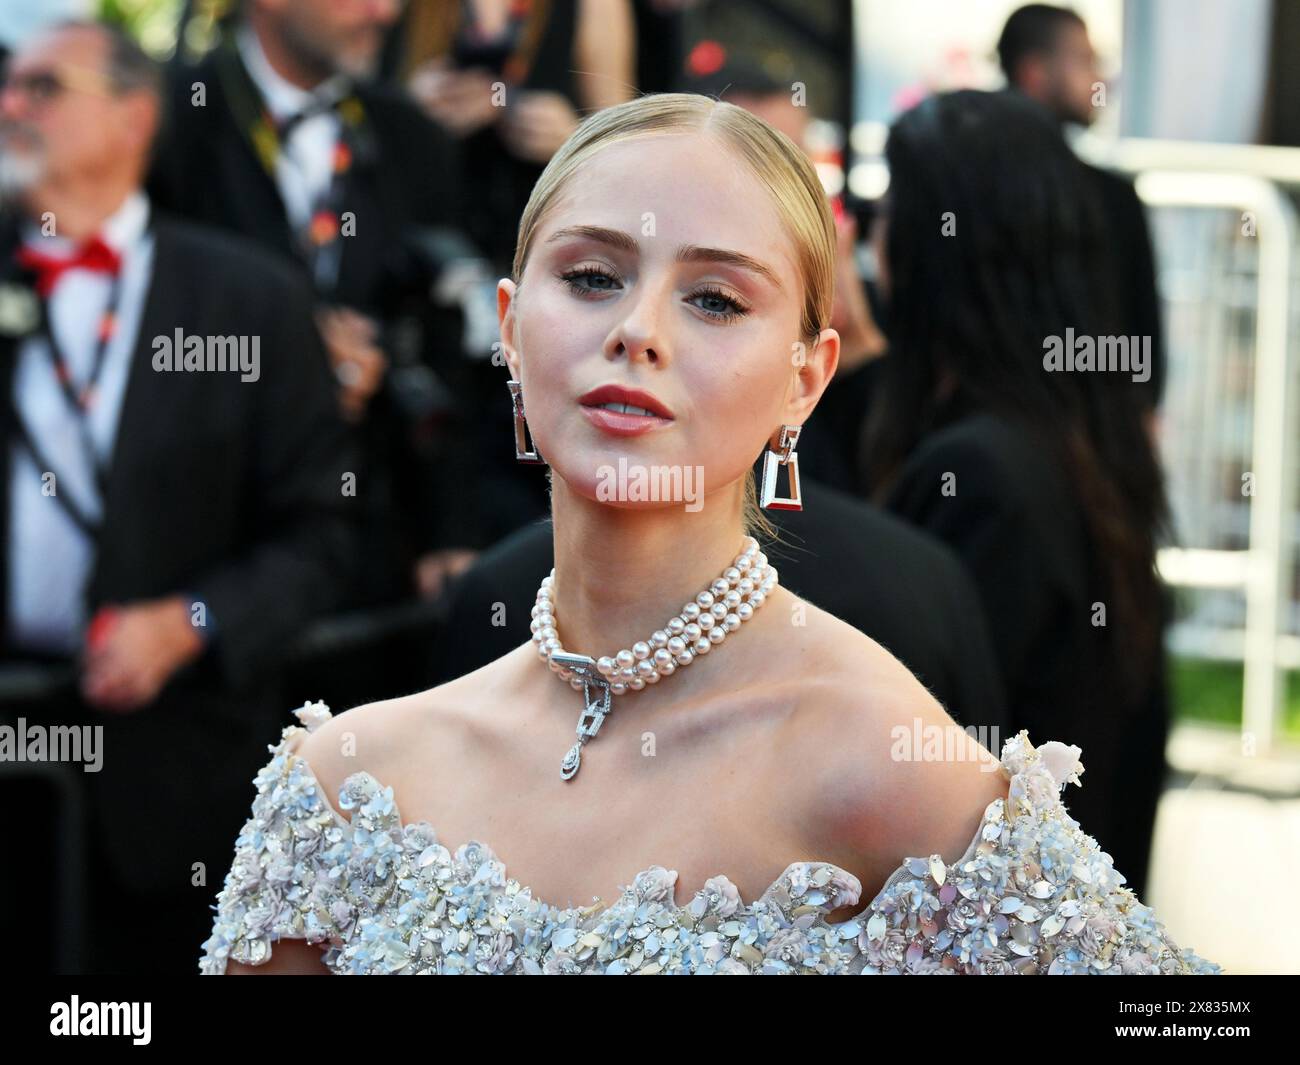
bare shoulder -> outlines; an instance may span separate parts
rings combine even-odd
[[[799,723],[802,730],[829,731],[842,735],[844,728],[872,731],[883,723],[901,716],[921,715],[926,719],[947,718],[946,712],[910,670],[885,647],[851,625],[803,599],[787,593],[791,618],[790,634],[781,637],[791,653],[790,660],[798,665],[791,680],[808,695],[799,699]]]
[[[421,693],[357,706],[334,715],[298,741],[295,751],[307,764],[324,791],[326,800],[337,809],[339,793],[346,779],[357,772],[367,771],[384,784],[389,784],[396,756],[404,741],[409,742],[409,731],[413,721],[418,720],[424,701]],[[350,812],[340,810],[341,815],[350,820]]]
[[[399,697],[363,704],[334,715],[299,741],[295,752],[305,760],[333,805],[346,778],[363,770],[401,794],[405,780],[432,770],[426,760],[436,752],[451,756],[461,749],[469,734],[483,721],[483,715],[467,711],[498,704],[491,694],[505,682],[502,673],[510,667],[510,654],[469,674],[433,688]]]
[[[953,862],[965,852],[990,801],[1007,796],[1008,782],[995,754],[957,724],[918,679],[883,646],[841,620],[808,603],[806,613],[808,626],[816,632],[800,676],[812,679],[813,698],[800,701],[801,760],[818,768],[807,778],[815,781],[807,816],[821,826],[823,847],[864,857],[889,873],[906,857],[937,854]]]

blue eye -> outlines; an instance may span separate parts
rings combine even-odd
[[[601,269],[590,267],[583,267],[560,274],[560,278],[573,292],[582,295],[598,292],[613,291],[618,279],[613,274]],[[580,279],[588,279],[597,278],[610,284],[598,284],[594,287],[588,287],[578,283]]]
[[[723,309],[716,309],[712,310],[707,307],[696,305],[709,316],[726,321],[733,321],[748,313],[748,308],[719,288],[706,286],[691,295],[690,300],[710,300],[715,301],[715,305],[720,303]]]
[[[749,313],[749,308],[720,288],[706,284],[687,297],[688,302],[710,318],[720,322],[732,322]],[[619,286],[619,278],[603,268],[592,266],[582,266],[562,273],[557,276],[575,294],[583,298],[589,298],[598,293],[616,291]],[[696,301],[711,301],[713,306],[703,305]]]

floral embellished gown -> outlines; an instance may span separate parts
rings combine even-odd
[[[267,962],[281,937],[321,944],[324,964],[336,974],[1139,974],[1166,975],[1219,974],[1222,968],[1174,942],[1155,914],[1126,887],[1111,860],[1065,811],[1060,792],[1082,772],[1078,748],[1051,741],[1035,748],[1024,731],[1004,744],[999,769],[1010,781],[1008,798],[991,801],[963,857],[949,865],[939,855],[906,858],[867,905],[846,921],[828,922],[827,914],[860,901],[863,886],[854,875],[826,861],[794,861],[757,899],[746,901],[724,874],[713,877],[693,898],[679,905],[673,892],[677,873],[655,865],[639,873],[611,906],[558,908],[532,896],[485,843],[470,840],[451,852],[428,823],[403,824],[391,790],[363,770],[344,780],[337,808],[352,811],[350,823],[330,805],[309,764],[294,751],[299,738],[332,716],[323,702],[294,711],[302,725],[288,726],[259,775],[250,817],[237,838],[233,863],[217,896],[213,929],[198,964],[201,974],[224,974],[228,959],[255,966]]]

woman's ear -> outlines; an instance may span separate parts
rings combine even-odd
[[[841,339],[838,331],[832,328],[825,328],[819,335],[817,347],[823,354],[824,375],[821,384],[821,391],[824,391],[836,373],[841,352]]]
[[[512,279],[500,279],[498,285],[498,313],[501,337],[500,344],[502,353],[513,379],[521,380],[521,368],[516,342],[516,336],[518,287]]]
[[[803,424],[812,412],[834,375],[839,361],[840,339],[838,332],[830,327],[821,331],[810,349],[803,341],[793,345],[792,360],[795,371],[792,389],[784,410],[783,420],[785,424]]]

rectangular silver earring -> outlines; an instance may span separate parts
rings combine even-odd
[[[763,480],[760,498],[760,506],[767,509],[789,510],[800,511],[802,507],[797,454],[794,449],[801,431],[801,425],[782,425],[777,449],[768,448],[764,455]],[[779,466],[787,466],[791,494],[784,497],[776,497],[776,485]]]
[[[512,398],[516,459],[528,463],[545,463],[535,446],[530,452],[527,448],[527,433],[522,394],[522,382],[510,378],[507,383]]]

